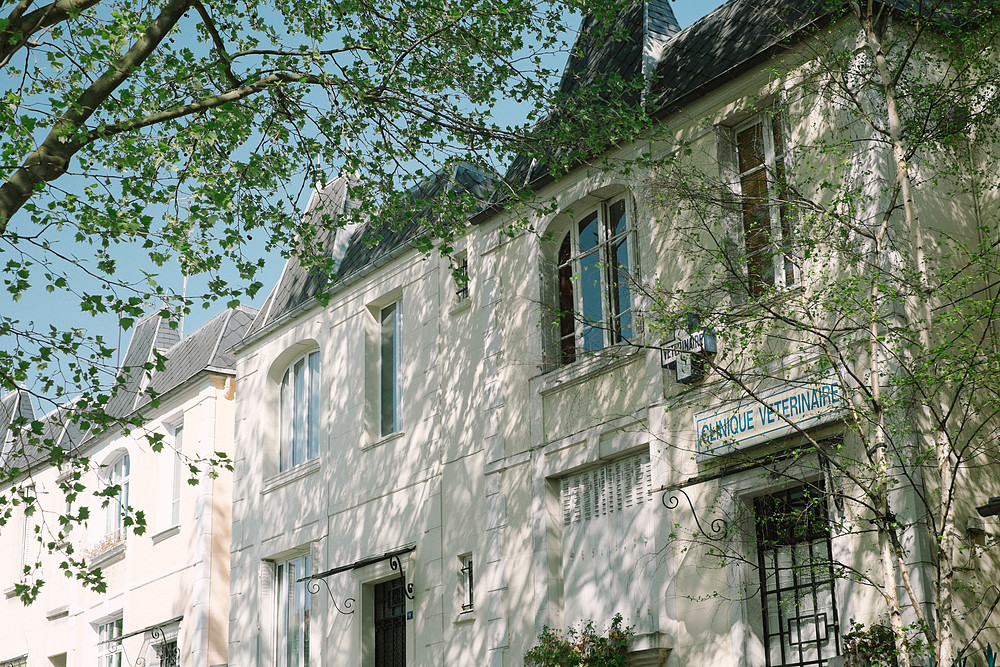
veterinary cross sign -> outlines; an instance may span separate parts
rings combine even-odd
[[[661,368],[675,367],[676,378],[679,383],[690,384],[698,381],[704,378],[704,358],[717,354],[717,342],[713,332],[698,328],[699,323],[696,317],[689,318],[691,326],[688,331],[677,329],[673,340],[666,343],[661,350]]]

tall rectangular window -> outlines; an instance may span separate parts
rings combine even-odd
[[[284,470],[293,467],[318,456],[320,425],[320,352],[314,351],[295,360],[286,371],[282,379],[280,395],[280,418],[281,434],[280,470]]]
[[[799,487],[756,499],[755,508],[764,644],[768,667],[821,667],[839,652],[839,628],[834,587],[834,576],[825,495],[822,485]]]
[[[36,508],[35,499],[35,486],[28,486],[22,494],[22,498],[25,500],[22,533],[22,550],[20,562],[21,569],[17,574],[17,580],[22,582],[27,570],[31,568],[34,562],[33,554],[34,547],[37,543],[35,530],[37,525],[35,517]],[[29,505],[27,499],[31,499]]]
[[[783,288],[798,284],[798,269],[793,260],[791,214],[788,202],[785,150],[779,114],[768,117],[758,117],[736,128],[735,137],[739,177],[748,287],[751,296],[760,296],[773,287]]]
[[[461,566],[459,571],[461,576],[460,595],[461,593],[461,613],[473,612],[474,608],[474,579],[473,558],[471,553],[463,555],[459,558]]]
[[[310,619],[310,596],[306,588],[306,582],[297,581],[311,574],[311,558],[307,554],[275,564],[274,572],[275,580],[275,632],[275,667],[307,667],[309,663],[310,639],[309,631]]]
[[[124,538],[125,517],[128,510],[129,494],[130,458],[128,454],[124,453],[111,465],[107,475],[107,482],[109,487],[117,487],[117,492],[110,500],[106,510],[106,538],[115,543]]]
[[[121,639],[123,628],[123,618],[118,618],[100,625],[98,631],[98,667],[122,667],[122,652]]]
[[[470,293],[470,280],[468,256],[466,252],[456,254],[454,260],[455,266],[452,271],[452,276],[455,288],[455,299],[456,303],[462,303],[468,300]]]
[[[379,408],[380,436],[386,436],[399,430],[398,415],[399,368],[399,302],[381,308],[379,318],[380,329],[379,338]]]
[[[183,457],[184,435],[184,430],[183,425],[179,425],[174,428],[174,444],[173,473],[171,481],[171,503],[170,507],[171,521],[170,525],[175,526],[179,524],[180,518],[180,505],[181,491],[186,468]]]

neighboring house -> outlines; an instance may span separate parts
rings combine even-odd
[[[632,665],[827,665],[840,654],[850,619],[878,622],[881,607],[872,591],[856,591],[828,565],[835,555],[865,571],[871,564],[862,537],[833,534],[838,501],[813,503],[798,485],[763,468],[755,453],[793,452],[803,441],[789,425],[741,439],[739,422],[709,447],[731,416],[732,387],[710,379],[698,385],[697,358],[660,356],[665,337],[641,321],[653,309],[649,289],[705,279],[701,268],[688,259],[679,211],[654,197],[654,168],[615,171],[581,166],[557,181],[528,161],[517,161],[511,171],[558,212],[530,216],[530,229],[509,234],[507,216],[489,208],[474,215],[451,260],[414,249],[420,221],[412,221],[372,244],[377,228],[345,229],[320,240],[335,253],[337,280],[326,282],[291,259],[243,341],[235,347],[237,394],[229,662],[232,667],[518,665],[545,625],[564,628],[590,618],[602,629],[619,612],[635,630]],[[735,0],[682,31],[665,0],[626,7],[616,39],[574,56],[562,83],[565,92],[600,72],[649,77],[643,95],[671,136],[623,148],[611,158],[672,156],[679,142],[714,175],[707,189],[716,197],[724,182],[743,196],[740,206],[712,206],[735,219],[730,242],[739,261],[729,267],[748,304],[770,291],[800,288],[812,266],[783,252],[793,230],[777,207],[758,203],[778,175],[795,174],[788,142],[814,128],[809,97],[777,73],[810,55],[772,27],[809,24],[808,2]],[[826,377],[799,376],[801,359],[778,355],[780,368],[757,387],[778,405],[795,386],[813,392],[790,422],[826,442],[850,441],[838,408],[844,388]],[[336,179],[316,194],[306,216],[336,215],[347,205],[345,179]],[[466,168],[441,174],[433,185],[486,194],[488,183]],[[822,488],[830,472],[806,455],[790,475]],[[920,529],[907,533],[914,571],[927,573]],[[805,507],[805,529],[786,526],[787,508]],[[707,539],[744,540],[724,559]],[[803,549],[823,567],[787,566]],[[996,479],[986,474],[975,494],[997,495]],[[771,113],[769,101],[788,95],[790,113]],[[743,530],[718,537],[719,517]],[[468,267],[468,283],[453,279],[453,265]]]
[[[226,350],[243,336],[256,311],[242,307],[222,312],[182,340],[165,319],[154,313],[137,322],[122,364],[124,384],[107,405],[108,414],[122,419],[141,413],[148,421],[126,434],[115,428],[101,434],[83,431],[66,417],[73,404],[42,417],[46,438],[61,447],[69,460],[87,456],[92,466],[81,478],[87,489],[69,507],[58,484],[72,478],[72,462],[53,469],[46,456],[30,446],[22,453],[8,437],[3,465],[20,467],[24,474],[3,494],[20,490],[38,498],[38,512],[26,517],[19,508],[0,535],[5,599],[0,600],[0,664],[27,667],[124,666],[143,665],[206,667],[227,662],[231,472],[218,467],[214,479],[203,461],[194,476],[188,464],[232,451],[234,402],[233,358]],[[92,567],[100,567],[108,590],[99,594],[61,573],[58,562],[68,543]],[[23,580],[23,564],[40,562],[45,583],[36,601],[26,607],[14,593],[14,584]],[[89,507],[89,520],[74,528],[52,554],[35,537],[49,542],[63,511],[78,512],[81,506]],[[0,400],[0,433],[8,435],[12,418],[32,419],[27,397],[13,391]],[[139,536],[124,524],[128,508],[144,512],[147,530]],[[119,485],[121,491],[102,508],[102,500],[89,494],[109,484]],[[154,362],[154,349],[166,357],[164,368],[148,376],[142,365]],[[151,432],[162,435],[163,452],[153,452],[145,436]],[[155,407],[149,403],[153,391],[158,399]]]

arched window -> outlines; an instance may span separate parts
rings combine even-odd
[[[280,386],[280,470],[285,470],[318,456],[319,450],[320,378],[320,356],[318,351],[313,351],[295,360],[284,373]]]
[[[573,363],[581,354],[601,349],[632,338],[634,326],[629,278],[631,274],[630,224],[627,198],[623,196],[603,202],[570,226],[560,242],[557,259],[558,280],[559,359],[561,364]]]
[[[110,467],[108,474],[108,481],[109,487],[117,487],[117,491],[108,504],[106,518],[107,528],[106,533],[110,536],[123,536],[125,524],[124,520],[128,509],[129,493],[130,457],[126,451]]]

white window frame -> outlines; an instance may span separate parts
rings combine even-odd
[[[378,308],[378,410],[377,415],[379,437],[384,438],[400,431],[400,374],[401,342],[400,327],[402,308],[401,300],[396,300]],[[390,404],[386,405],[387,393],[390,399]],[[391,316],[391,322],[386,321]]]
[[[460,570],[459,568],[460,579],[459,594],[460,592],[459,611],[460,615],[465,614],[471,614],[475,612],[475,574],[473,553],[469,552],[459,556]]]
[[[560,365],[570,364],[587,355],[631,339],[636,335],[637,326],[632,289],[628,282],[636,270],[635,214],[632,199],[626,192],[601,202],[573,220],[566,231],[560,236],[556,247],[555,310],[558,316],[556,354]],[[591,277],[584,277],[584,269],[595,268],[598,272],[601,318],[588,321],[582,281]],[[595,215],[598,237],[594,246],[581,251],[580,226]],[[625,229],[619,233],[610,227],[613,207],[620,204],[625,218]],[[612,257],[612,248],[625,243],[627,264],[622,271],[616,257]],[[572,289],[572,313],[564,305],[564,289]],[[569,258],[563,257],[563,247],[569,238]],[[621,297],[623,288],[629,304],[622,308]],[[567,344],[571,337],[573,342],[572,351]]]
[[[454,302],[457,306],[469,302],[471,291],[471,276],[469,272],[469,260],[467,251],[462,251],[454,254],[454,267],[451,274],[452,284],[454,288]],[[463,280],[455,276],[456,272],[465,279]]]
[[[787,134],[784,130],[783,115],[773,110],[755,115],[733,127],[731,133],[733,168],[735,183],[741,198],[738,215],[745,257],[742,269],[750,297],[760,297],[772,288],[780,290],[795,287],[801,284],[800,262],[789,245],[794,237],[794,217],[780,190],[787,187],[789,179]],[[761,172],[765,174],[765,198],[769,225],[756,249],[751,247],[749,214],[752,207],[750,196],[744,192],[749,178]],[[741,158],[740,135],[759,125],[764,152],[763,161],[744,170]],[[769,253],[769,258],[764,258],[759,271],[753,269],[755,257]]]
[[[321,431],[321,408],[322,376],[320,352],[314,349],[294,359],[287,367],[279,383],[279,471],[287,470],[318,457]]]
[[[108,466],[106,479],[109,486],[119,485],[120,489],[116,496],[109,498],[106,510],[106,538],[111,538],[116,542],[125,538],[127,532],[125,528],[125,519],[128,513],[129,493],[129,484],[131,461],[129,454],[126,450],[116,457]]]
[[[310,660],[310,633],[311,597],[306,587],[306,582],[297,580],[310,575],[312,568],[312,555],[306,552],[281,560],[274,561],[270,565],[273,578],[273,598],[274,640],[273,667],[308,667]],[[300,639],[297,646],[290,646],[296,633]],[[301,613],[301,618],[297,620],[289,612]]]
[[[171,477],[170,510],[170,521],[168,527],[177,526],[180,522],[181,493],[184,483],[184,472],[186,468],[184,461],[184,424],[182,420],[173,427],[172,434],[174,454],[173,459],[173,468]]]
[[[121,639],[123,632],[123,616],[118,616],[106,620],[98,624],[97,630],[98,634],[98,667],[122,667],[122,657],[123,653]]]

